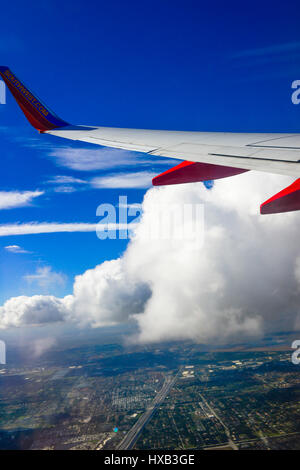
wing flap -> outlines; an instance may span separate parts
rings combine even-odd
[[[212,180],[233,176],[248,171],[248,170],[205,163],[201,163],[185,161],[153,178],[152,182],[154,186],[178,184]]]
[[[272,138],[268,138],[268,139],[250,144],[253,147],[262,147],[275,148],[296,149],[300,149],[300,137],[297,133],[296,135],[289,135],[278,137]]]
[[[221,146],[212,146],[200,144],[195,144],[183,143],[178,145],[164,149],[157,149],[151,152],[152,155],[163,156],[173,158],[179,158],[191,161],[238,168],[248,170],[264,171],[270,173],[274,173],[283,174],[291,176],[300,176],[300,164],[298,161],[300,155],[298,150],[263,149],[259,148],[243,147],[242,148]]]

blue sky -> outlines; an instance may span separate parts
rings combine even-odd
[[[280,132],[299,132],[300,108],[291,103],[291,82],[300,78],[300,35],[297,2],[285,2],[281,5],[270,2],[223,2],[175,1],[127,2],[121,1],[95,2],[69,1],[31,1],[30,5],[17,1],[1,5],[0,55],[2,64],[6,65],[61,117],[71,123],[125,127],[188,130]],[[0,105],[1,191],[38,191],[26,206],[0,210],[0,225],[31,222],[64,223],[97,223],[96,208],[102,202],[117,204],[119,194],[127,195],[129,203],[140,202],[147,188],[123,188],[99,187],[99,178],[131,171],[157,174],[171,166],[171,162],[160,163],[140,155],[97,148],[91,145],[68,142],[49,136],[41,136],[28,124],[9,93],[6,105]],[[59,233],[0,237],[0,303],[10,297],[23,294],[50,293],[61,296],[71,292],[74,276],[106,260],[116,258],[124,251],[127,242],[122,240],[101,241],[92,233]],[[3,247],[19,245],[26,253],[15,253]],[[50,281],[43,285],[43,276]]]

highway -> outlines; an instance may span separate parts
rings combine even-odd
[[[133,448],[138,438],[144,427],[149,421],[156,411],[157,409],[164,400],[175,383],[177,379],[178,375],[181,371],[181,368],[175,376],[168,376],[165,381],[160,391],[158,392],[153,401],[146,411],[137,421],[132,427],[120,443],[117,448],[119,450],[129,450]]]

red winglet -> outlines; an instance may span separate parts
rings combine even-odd
[[[261,214],[271,214],[295,211],[300,209],[300,179],[298,179],[289,186],[273,196],[262,204],[261,205],[260,210]]]
[[[205,163],[183,161],[182,163],[172,168],[153,178],[152,182],[154,186],[167,185],[213,180],[236,175],[248,171],[248,170],[237,168]]]

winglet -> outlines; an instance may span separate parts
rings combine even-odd
[[[61,119],[36,97],[10,70],[7,66],[0,66],[0,76],[1,76],[17,102],[30,124],[39,131],[42,132],[68,126],[69,124]]]
[[[261,214],[271,214],[288,212],[300,210],[300,179],[298,179],[289,186],[273,196],[262,204],[261,205],[260,210]]]

